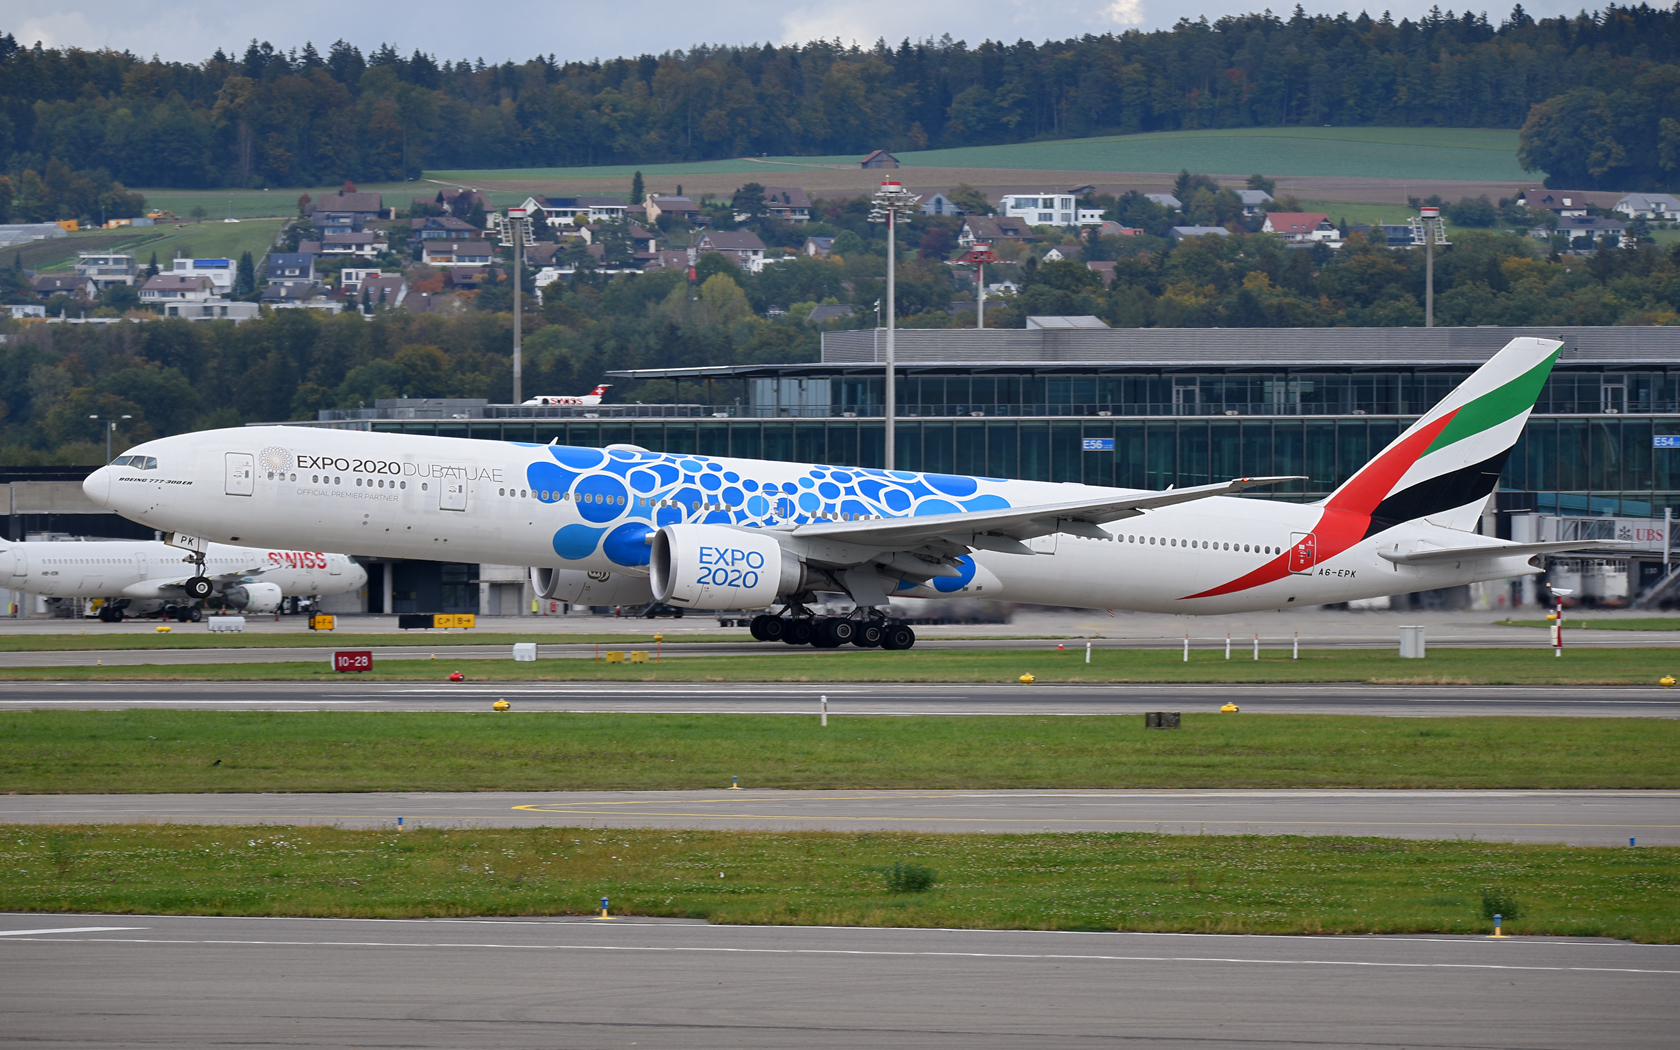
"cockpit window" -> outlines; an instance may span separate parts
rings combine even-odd
[[[127,466],[134,469],[147,470],[157,470],[158,462],[156,457],[134,455],[130,456],[126,455],[118,457],[111,462],[111,466]]]
[[[111,461],[111,465],[116,466],[124,466],[129,465],[134,457],[128,456],[120,456]]]
[[[153,470],[157,469],[158,463],[156,457],[149,457],[143,457],[144,462],[138,465],[145,470]],[[142,457],[134,457],[132,458],[139,461]],[[130,465],[137,465],[132,463]]]

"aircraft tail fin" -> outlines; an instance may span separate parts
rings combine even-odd
[[[1367,537],[1409,520],[1427,519],[1438,525],[1471,532],[1556,361],[1562,345],[1558,340],[1516,337],[1324,501],[1325,509],[1370,517]]]

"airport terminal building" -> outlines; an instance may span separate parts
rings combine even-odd
[[[1513,539],[1602,538],[1632,541],[1607,568],[1628,578],[1587,584],[1627,601],[1662,578],[1669,536],[1664,511],[1680,511],[1680,327],[1191,329],[1113,329],[1048,318],[1022,330],[902,330],[896,333],[898,419],[895,468],[1154,489],[1249,475],[1306,475],[1283,498],[1310,500],[1324,497],[1514,336],[1558,338],[1566,345],[1504,474],[1484,530]],[[500,406],[479,401],[382,403],[374,409],[325,413],[315,425],[592,446],[626,442],[657,451],[883,467],[885,331],[825,332],[820,362],[616,372],[617,378],[681,378],[741,394],[728,405],[604,405],[587,408]],[[1590,576],[1607,566],[1598,557],[1573,564]]]

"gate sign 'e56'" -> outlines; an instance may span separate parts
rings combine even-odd
[[[1081,445],[1082,451],[1114,451],[1114,438],[1084,438]]]
[[[1680,449],[1680,435],[1655,435],[1653,438],[1653,448],[1658,449]]]

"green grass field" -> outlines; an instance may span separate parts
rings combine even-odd
[[[617,914],[703,918],[717,923],[1300,934],[1486,934],[1489,890],[1501,898],[1512,934],[1616,937],[1655,943],[1680,942],[1680,849],[1592,849],[1557,846],[1312,837],[1159,836],[1143,834],[993,835],[782,833],[580,829],[356,831],[317,827],[75,826],[0,826],[0,910],[104,913],[387,917],[591,914],[606,895]],[[936,881],[924,892],[893,893],[884,872],[896,862],[933,869]]]
[[[125,251],[135,255],[137,264],[144,267],[154,253],[165,270],[178,251],[194,258],[238,258],[241,252],[250,251],[257,260],[271,246],[283,223],[280,219],[244,220],[236,224],[224,223],[218,220],[199,223],[189,221],[178,231],[173,224],[74,233],[65,238],[34,243],[22,250],[24,266],[45,272],[65,271],[73,267],[80,252],[105,251]]]
[[[1187,712],[1178,731],[1145,730],[1141,716],[848,717],[837,703],[826,728],[811,716],[392,712],[277,712],[146,709],[114,711],[8,711],[0,714],[0,793],[99,793],[535,790],[663,790],[723,788],[736,776],[748,788],[806,789],[1203,788],[1671,789],[1680,786],[1680,723],[1674,720],[1499,717],[1420,719],[1358,716],[1215,714],[1215,693],[1201,713]]]
[[[611,664],[588,657],[543,658],[532,663],[444,656],[427,660],[377,659],[373,670],[360,676],[369,680],[438,681],[457,670],[474,682],[583,681],[656,682],[734,681],[739,682],[1015,682],[1023,674],[1033,674],[1040,683],[1069,682],[1364,682],[1374,684],[1592,684],[1653,686],[1666,673],[1680,673],[1680,647],[1571,649],[1558,660],[1537,631],[1534,649],[1433,649],[1426,661],[1402,660],[1391,650],[1305,650],[1293,661],[1287,648],[1263,650],[1261,660],[1253,661],[1238,641],[1228,662],[1221,647],[1193,650],[1187,663],[1177,650],[1097,649],[1088,665],[1080,648],[1057,652],[1048,641],[1043,650],[914,650],[894,654],[878,650],[790,651],[767,646],[764,655],[670,656],[659,662]],[[343,644],[323,642],[321,662],[99,666],[90,655],[82,665],[0,668],[0,680],[105,681],[139,680],[250,681],[343,681],[327,667],[327,652]],[[621,651],[653,651],[653,642],[626,643]]]
[[[1541,176],[1523,170],[1516,160],[1516,129],[1280,127],[1171,132],[895,153],[904,168],[954,168],[1096,172],[1176,172],[1182,170],[1243,175],[1257,170],[1271,176],[1327,176],[1398,179],[1533,182]],[[448,181],[629,178],[638,169],[650,180],[709,174],[797,172],[800,168],[857,164],[855,155],[713,161],[684,164],[429,172],[427,176]]]

